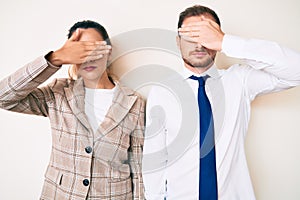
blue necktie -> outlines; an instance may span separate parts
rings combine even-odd
[[[217,180],[216,167],[215,152],[214,129],[212,112],[210,103],[205,91],[205,81],[203,77],[190,76],[190,78],[199,82],[198,93],[198,103],[200,119],[200,163],[199,192],[199,196],[200,200],[217,200],[218,198]]]

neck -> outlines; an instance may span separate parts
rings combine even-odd
[[[114,88],[115,85],[114,84],[109,78],[106,72],[101,76],[100,80],[94,81],[96,80],[84,80],[85,87],[95,89],[110,89]]]

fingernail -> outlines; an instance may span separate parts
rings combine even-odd
[[[106,45],[106,42],[104,41],[96,41],[95,44],[104,45]]]

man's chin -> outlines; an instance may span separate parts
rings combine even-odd
[[[194,68],[206,68],[212,65],[213,65],[213,61],[202,62],[198,62],[188,61],[188,60],[183,58],[184,62],[190,66]]]

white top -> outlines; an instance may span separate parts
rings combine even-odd
[[[104,119],[106,114],[107,114],[108,110],[112,103],[112,101],[114,94],[114,88],[112,89],[97,89],[85,88],[85,112],[87,116],[94,133],[96,133],[97,130],[100,124]]]
[[[255,197],[248,170],[245,153],[244,142],[250,118],[250,103],[258,95],[286,89],[300,84],[300,55],[292,50],[280,46],[276,43],[260,40],[249,40],[229,35],[225,35],[222,46],[222,51],[228,56],[246,59],[244,64],[236,64],[225,70],[218,70],[215,65],[202,75],[209,75],[206,84],[206,91],[212,107],[215,129],[216,153],[216,163],[219,200],[254,200]],[[148,95],[146,113],[146,126],[143,163],[143,176],[145,187],[146,200],[163,200],[165,196],[169,200],[198,200],[199,186],[199,122],[197,100],[198,82],[187,78],[193,73],[184,68],[181,74],[181,79],[172,74],[167,82],[153,87]]]

